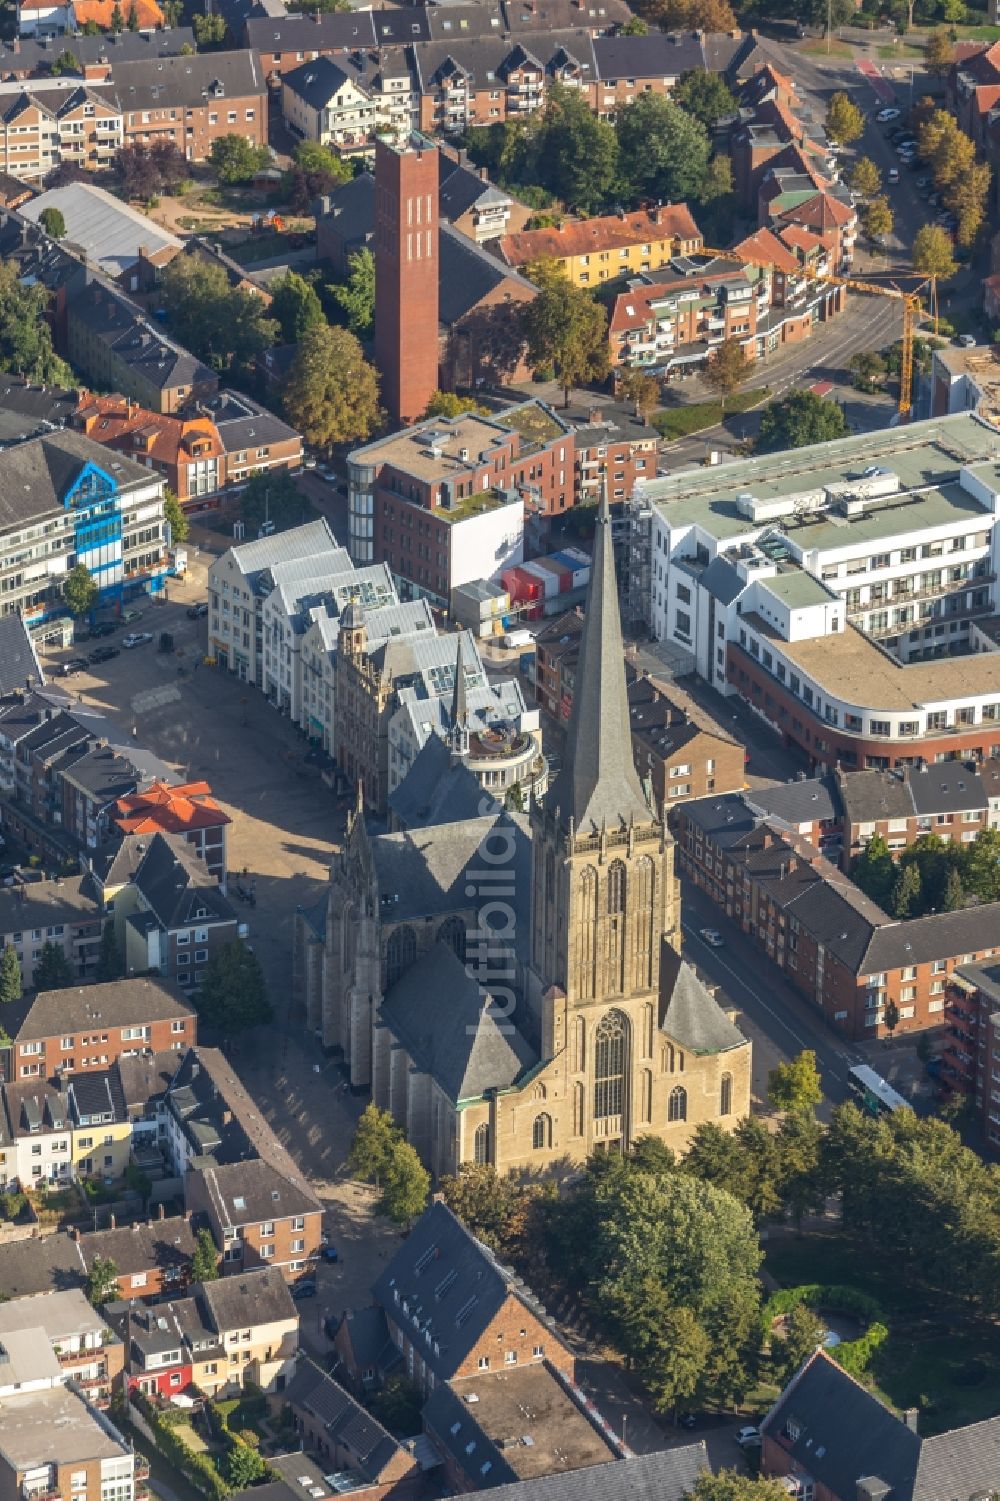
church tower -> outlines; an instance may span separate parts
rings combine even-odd
[[[570,1126],[566,1143],[576,1157],[595,1149],[624,1150],[641,1135],[658,1133],[654,1082],[660,1067],[658,999],[661,938],[676,946],[679,940],[679,903],[674,873],[673,842],[663,822],[649,806],[634,766],[609,511],[605,488],[598,512],[591,574],[564,763],[543,804],[532,808],[533,839],[531,964],[541,992],[541,1051],[544,1059],[563,1062],[559,1070],[565,1092],[561,1114]]]

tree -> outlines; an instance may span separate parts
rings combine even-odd
[[[973,244],[986,217],[991,179],[991,169],[988,163],[977,163],[970,166],[954,184],[945,191],[944,200],[949,210],[956,216],[957,224],[955,233],[957,243],[966,249]]]
[[[879,194],[882,184],[882,176],[878,167],[870,158],[863,156],[856,161],[850,171],[848,179],[850,187],[857,196],[866,199],[872,198]]]
[[[256,146],[245,137],[235,134],[227,134],[213,141],[209,156],[209,164],[220,182],[226,185],[246,183],[259,171],[270,164],[270,152],[266,146]]]
[[[50,64],[50,72],[54,77],[69,73],[76,73],[80,71],[80,65],[74,53],[66,49]]]
[[[296,148],[288,182],[289,203],[293,212],[305,215],[310,213],[314,200],[332,193],[351,178],[350,166],[341,160],[332,149],[312,141],[301,141]]]
[[[662,1413],[672,1413],[675,1419],[680,1406],[691,1402],[698,1394],[711,1353],[709,1337],[691,1308],[671,1304],[665,1288],[654,1278],[650,1278],[645,1287],[646,1304],[636,1310],[632,1336],[638,1344],[630,1360],[652,1395],[655,1408]]]
[[[697,1126],[688,1151],[682,1161],[682,1169],[701,1181],[710,1183],[730,1194],[740,1202],[747,1203],[749,1196],[749,1166],[744,1145],[738,1135],[725,1130],[714,1122],[706,1122]]]
[[[358,1178],[379,1188],[387,1176],[396,1146],[402,1138],[402,1133],[389,1112],[379,1109],[373,1102],[369,1102],[359,1120],[347,1160],[348,1169]]]
[[[946,912],[952,912],[962,909],[965,905],[965,892],[960,874],[957,869],[953,868],[948,871],[946,879],[942,910]]]
[[[585,289],[574,287],[552,263],[539,263],[533,278],[540,287],[539,297],[521,307],[521,326],[527,345],[529,361],[538,368],[552,365],[563,389],[566,407],[571,387],[602,378],[608,368],[607,313]]]
[[[649,29],[646,23],[639,17],[634,15],[621,27],[620,34],[633,36],[636,35],[647,35]]]
[[[0,262],[0,370],[20,376],[27,382],[50,385],[72,385],[73,376],[67,365],[53,353],[50,327],[46,318],[50,294],[40,280],[32,285],[22,285],[20,266],[14,261]]]
[[[866,204],[862,210],[861,217],[864,230],[870,241],[881,241],[891,233],[894,225],[894,217],[888,198],[879,195]]]
[[[667,96],[643,92],[617,112],[616,131],[618,141],[620,178],[631,196],[646,194],[663,200],[677,202],[698,197],[705,179],[711,153],[711,143],[704,125]]]
[[[784,1338],[779,1340],[772,1337],[772,1355],[779,1380],[782,1384],[787,1383],[805,1361],[822,1345],[826,1332],[825,1324],[803,1301],[790,1311],[785,1321]]]
[[[114,918],[110,918],[105,922],[102,932],[101,947],[98,963],[97,978],[100,983],[108,983],[123,977],[125,972],[125,963],[116,934]]]
[[[115,0],[110,19],[110,29],[112,33],[116,35],[121,33],[124,28],[124,20],[118,0]]]
[[[955,56],[953,37],[946,27],[937,27],[929,33],[926,39],[924,53],[924,67],[932,76],[943,77],[947,75],[953,65]]]
[[[218,1253],[209,1228],[202,1228],[198,1233],[192,1260],[191,1277],[194,1282],[202,1283],[215,1280],[219,1277]]]
[[[782,1204],[799,1228],[806,1213],[821,1211],[827,1196],[827,1181],[822,1154],[822,1130],[811,1109],[791,1110],[783,1117],[775,1140],[778,1186]]]
[[[332,148],[324,145],[317,141],[304,140],[297,143],[294,153],[294,159],[307,175],[315,175],[333,178],[341,184],[351,180],[351,169],[336,153]]]
[[[39,958],[35,964],[33,973],[32,984],[36,991],[55,990],[68,987],[76,983],[77,975],[62,947],[49,940],[42,945]]]
[[[259,1452],[240,1440],[235,1438],[225,1460],[226,1478],[233,1491],[242,1491],[253,1485],[263,1477],[267,1467]]]
[[[257,532],[264,521],[273,522],[276,530],[281,531],[302,523],[311,513],[308,503],[298,488],[292,474],[283,470],[261,471],[251,477],[243,491],[240,502],[241,516],[251,533]]]
[[[965,885],[981,902],[990,903],[1000,901],[1000,829],[982,829],[967,851],[965,865]]]
[[[837,91],[831,97],[828,105],[825,124],[828,136],[837,143],[843,145],[849,144],[863,134],[865,126],[865,117],[860,108],[854,104],[845,92]]]
[[[688,1496],[688,1501],[787,1501],[788,1492],[778,1480],[760,1478],[754,1479],[728,1468],[714,1474],[707,1469],[698,1475]]]
[[[62,588],[63,598],[72,615],[78,618],[90,612],[96,605],[99,594],[99,587],[84,564],[78,563],[66,574]]]
[[[863,351],[851,356],[848,366],[852,376],[852,383],[857,390],[868,392],[874,392],[883,389],[888,372],[886,359],[878,351]]]
[[[623,371],[618,378],[618,385],[621,395],[632,404],[637,418],[643,424],[647,423],[650,412],[656,407],[660,399],[660,385],[657,379],[644,370],[636,368]]]
[[[224,17],[218,13],[210,14],[196,14],[193,18],[193,27],[197,44],[201,48],[208,48],[222,44],[225,40],[226,30],[226,23]]]
[[[392,1432],[409,1438],[421,1432],[421,1415],[424,1404],[424,1397],[419,1387],[401,1375],[390,1375],[378,1392],[373,1395],[370,1401],[370,1407],[378,1421]]]
[[[678,105],[709,130],[718,121],[736,114],[738,109],[737,101],[719,74],[703,68],[695,68],[684,73],[671,95]]]
[[[415,1149],[407,1141],[399,1140],[394,1145],[391,1157],[387,1166],[378,1208],[397,1224],[407,1227],[421,1214],[426,1206],[431,1180]]]
[[[896,867],[884,837],[875,833],[854,862],[851,871],[852,878],[865,894],[886,911],[890,909],[897,876]]]
[[[282,342],[288,344],[299,343],[308,329],[326,322],[318,295],[313,284],[291,269],[270,288],[273,295],[268,315],[277,320],[280,326]]]
[[[267,997],[263,973],[257,956],[240,940],[235,940],[220,947],[212,953],[205,970],[205,978],[195,995],[195,1003],[202,1020],[228,1037],[254,1026],[264,1024],[272,1019],[272,1009]]]
[[[883,1015],[883,1023],[891,1041],[893,1035],[900,1020],[900,1011],[895,1001],[890,998],[886,1003]]]
[[[51,239],[58,240],[64,238],[66,234],[66,225],[64,216],[58,208],[51,206],[42,211],[39,221],[42,227]]]
[[[922,896],[919,866],[914,862],[901,865],[892,891],[891,906],[892,914],[900,920],[917,914],[922,904]]]
[[[738,339],[730,337],[725,339],[709,356],[705,364],[703,375],[706,383],[721,396],[723,414],[727,398],[736,392],[751,372],[742,343]]]
[[[524,1182],[513,1172],[501,1177],[492,1165],[467,1163],[461,1166],[457,1175],[440,1179],[439,1190],[446,1203],[477,1237],[504,1259],[522,1263],[529,1261],[537,1234],[538,1213],[554,1195],[553,1185]]]
[[[171,545],[180,545],[187,539],[190,529],[189,521],[176,496],[171,490],[167,489],[164,496],[164,518],[170,527]]]
[[[4,948],[0,963],[0,1004],[6,1004],[20,999],[23,993],[23,985],[20,962],[13,946],[9,942]]]
[[[636,9],[644,19],[666,31],[732,31],[737,24],[735,15],[727,0],[637,0]]]
[[[381,420],[378,402],[378,376],[373,366],[366,361],[359,340],[346,329],[318,324],[305,333],[287,378],[283,404],[287,417],[311,445],[326,448],[339,444],[366,440]]]
[[[86,1281],[86,1295],[92,1306],[97,1307],[116,1298],[119,1292],[117,1266],[113,1259],[94,1256],[89,1269]]]
[[[469,396],[464,397],[452,392],[437,390],[432,394],[424,413],[425,418],[437,416],[452,418],[468,413],[484,415],[489,411]]]
[[[128,30],[134,33],[138,32],[140,28],[136,0],[131,0],[128,10],[126,23]]]
[[[231,287],[224,267],[202,260],[195,254],[175,256],[163,272],[160,293],[171,331],[177,339],[216,371],[250,367],[258,354],[275,342],[279,332],[279,323],[270,317],[262,298],[247,290]]]
[[[836,402],[820,397],[809,391],[794,391],[787,396],[768,404],[763,413],[757,443],[759,452],[771,452],[821,443],[844,436],[847,430],[843,411]]]
[[[768,1100],[774,1108],[782,1112],[811,1113],[822,1100],[822,1083],[818,1072],[815,1051],[805,1048],[793,1059],[778,1064],[768,1075]]]
[[[591,214],[599,210],[607,201],[617,174],[619,149],[614,128],[593,113],[580,90],[556,83],[550,87],[534,143],[536,179],[565,203],[583,214]]]
[[[345,317],[348,330],[360,339],[367,339],[373,331],[375,311],[375,270],[373,253],[368,248],[362,248],[350,254],[348,261],[349,274],[346,283],[330,287],[330,292],[335,302]]]

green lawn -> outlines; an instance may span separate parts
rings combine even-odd
[[[720,424],[724,417],[744,412],[767,400],[770,394],[769,388],[765,387],[737,393],[728,398],[724,415],[721,401],[717,399],[668,409],[653,414],[650,421],[664,439],[669,440],[685,437]]]
[[[922,57],[924,53],[924,48],[908,43],[881,45],[877,50],[878,56],[883,59],[902,59]]]
[[[955,30],[960,40],[980,40],[992,42],[1000,39],[1000,26],[985,24],[973,26],[957,26]]]
[[[832,38],[828,49],[826,39],[814,38],[803,43],[799,50],[808,53],[827,55],[834,57],[851,58],[854,54],[853,48],[848,44]]]

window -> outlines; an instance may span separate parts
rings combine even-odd
[[[489,1356],[480,1356],[478,1359],[478,1368],[481,1370],[488,1370],[490,1367],[490,1360]]]
[[[720,1116],[729,1116],[732,1112],[732,1086],[733,1082],[732,1075],[727,1072],[722,1075],[720,1090]]]
[[[292,1253],[300,1253],[304,1251],[305,1247],[304,1239],[295,1239],[291,1241],[290,1249]]]
[[[542,1113],[536,1117],[533,1123],[532,1140],[533,1149],[538,1150],[551,1148],[552,1142],[552,1120],[548,1114]]]
[[[595,1033],[595,1091],[594,1114],[597,1120],[621,1115],[623,1109],[626,1031],[625,1018],[620,1012],[612,1011],[602,1019]]]
[[[668,1122],[676,1122],[685,1121],[687,1116],[687,1095],[684,1086],[676,1085],[671,1092],[668,1101]]]
[[[509,1350],[505,1352],[505,1364],[511,1366],[517,1364],[517,1352],[515,1351]]]
[[[490,1159],[490,1129],[488,1123],[482,1123],[477,1127],[474,1138],[474,1159],[477,1164],[487,1164]]]
[[[270,1243],[260,1245],[260,1255],[262,1259],[271,1259],[274,1255],[274,1245]]]

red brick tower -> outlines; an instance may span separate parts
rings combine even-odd
[[[375,358],[382,377],[381,398],[393,421],[407,425],[421,417],[438,383],[439,301],[439,247],[438,214],[439,163],[437,147],[415,132],[404,147],[397,149],[379,139],[376,145],[375,310]]]

